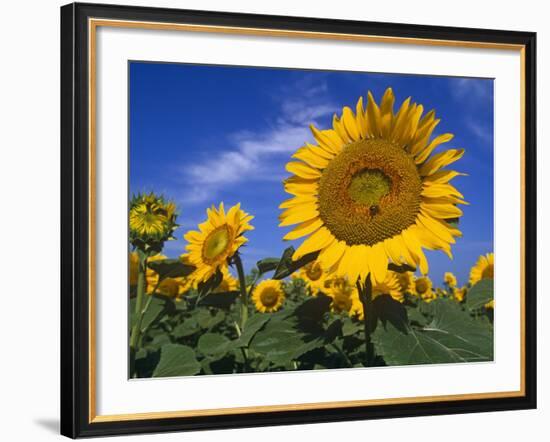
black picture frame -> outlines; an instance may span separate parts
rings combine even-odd
[[[74,3],[61,7],[61,434],[72,438],[137,433],[229,428],[433,415],[536,408],[536,142],[536,33],[494,30],[289,17],[126,6],[86,4]],[[267,29],[382,36],[521,45],[524,51],[525,106],[524,150],[524,287],[525,293],[524,396],[329,408],[310,410],[296,410],[190,417],[173,417],[101,422],[90,421],[89,368],[89,260],[90,248],[88,233],[90,225],[89,202],[89,160],[88,145],[89,129],[88,70],[89,66],[88,21],[90,17],[110,19]]]

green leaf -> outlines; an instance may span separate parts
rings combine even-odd
[[[343,322],[342,335],[345,336],[351,336],[363,330],[363,324],[355,321],[349,318],[345,318]]]
[[[230,292],[209,293],[199,300],[199,305],[204,306],[209,306],[218,308],[227,309],[231,307],[231,306],[240,295],[240,291],[228,291]]]
[[[201,297],[209,293],[220,285],[223,279],[223,275],[218,267],[215,274],[210,277],[207,281],[200,282],[197,289],[200,297]]]
[[[411,272],[415,272],[416,268],[409,265],[405,264],[398,265],[393,263],[389,263],[388,265],[388,269],[392,271],[400,273]]]
[[[208,309],[199,309],[195,317],[199,326],[204,329],[211,329],[217,325],[225,319],[225,314],[222,310],[212,311]]]
[[[186,318],[172,330],[172,336],[177,339],[177,338],[181,338],[185,337],[190,336],[200,331],[196,320],[193,316],[188,318]]]
[[[220,334],[210,333],[204,333],[199,339],[197,348],[200,352],[206,356],[211,357],[220,358],[224,356],[229,348],[230,342],[226,337]]]
[[[155,271],[155,272],[159,274],[159,280],[162,280],[166,278],[185,277],[191,274],[196,268],[193,266],[184,263],[178,259],[167,259],[163,260],[153,261],[148,262],[148,267]]]
[[[376,297],[373,301],[372,304],[373,311],[375,318],[373,329],[376,328],[376,322],[381,321],[384,326],[388,322],[392,324],[396,328],[402,332],[406,333],[408,326],[407,310],[405,308],[401,303],[395,300],[389,295],[384,294]]]
[[[270,271],[276,270],[279,264],[280,260],[279,258],[266,258],[257,262],[257,267],[259,271],[260,275]]]
[[[153,373],[153,377],[186,376],[193,375],[199,373],[201,369],[201,366],[196,359],[194,350],[187,346],[176,344],[165,344],[161,349],[160,360]]]
[[[397,365],[439,363],[470,362],[489,361],[493,359],[493,330],[488,324],[474,319],[452,300],[440,299],[430,302],[434,314],[433,318],[429,324],[421,328],[416,328],[403,323],[396,327],[390,320],[383,326],[379,326],[371,336],[376,346],[377,353],[381,355],[388,365]]]
[[[251,340],[254,336],[272,317],[268,314],[256,314],[247,319],[246,326],[240,337],[234,343],[234,347],[248,347]]]
[[[483,308],[486,304],[494,299],[494,285],[492,279],[482,279],[469,290],[466,295],[466,306],[470,311],[474,311]]]
[[[305,265],[317,259],[319,252],[313,252],[303,256],[303,257],[296,261],[292,261],[292,257],[295,251],[294,247],[290,246],[284,251],[273,276],[273,279],[283,279],[289,276],[296,271]]]
[[[166,308],[166,302],[159,298],[153,296],[150,301],[151,301],[147,309],[144,314],[142,319],[142,323],[141,327],[142,331],[146,330],[150,326],[159,318],[161,314]],[[146,299],[145,302],[147,303],[150,299]]]

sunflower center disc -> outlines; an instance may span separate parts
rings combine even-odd
[[[313,263],[307,266],[306,267],[306,274],[309,279],[313,281],[315,281],[321,278],[323,270],[322,270],[321,266],[317,263]]]
[[[230,240],[229,227],[226,225],[224,225],[211,232],[206,239],[204,243],[203,250],[203,257],[207,260],[211,261],[214,260],[227,249]]]
[[[388,194],[391,188],[391,181],[382,171],[378,170],[365,169],[353,175],[348,191],[349,195],[352,200],[359,204],[374,206],[378,205],[381,198]]]
[[[272,288],[266,288],[261,294],[261,300],[263,305],[267,307],[271,307],[275,305],[277,301],[278,297],[278,294],[276,290]]]
[[[426,281],[422,279],[418,279],[416,282],[416,289],[417,293],[421,294],[425,293],[428,289],[428,285]]]
[[[324,224],[337,239],[349,245],[372,245],[394,236],[415,223],[420,206],[421,198],[422,182],[413,159],[404,149],[382,139],[368,139],[353,143],[345,147],[325,168],[319,182],[319,212]]]

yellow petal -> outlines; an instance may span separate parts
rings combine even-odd
[[[462,157],[464,153],[464,149],[451,149],[437,154],[432,157],[420,167],[419,171],[422,176],[428,176],[436,172],[440,169],[456,161]]]
[[[319,255],[318,260],[325,271],[329,269],[340,260],[347,246],[343,241],[336,241],[336,240],[324,248]]]
[[[284,210],[279,216],[280,222],[279,226],[282,227],[307,221],[318,217],[319,215],[317,204],[304,204]]]
[[[429,145],[419,152],[415,159],[415,163],[418,164],[422,163],[426,160],[436,147],[444,143],[451,141],[454,137],[454,135],[450,133],[448,133],[437,136]],[[415,152],[410,152],[413,153]]]
[[[467,174],[462,173],[452,170],[441,170],[433,174],[424,178],[424,182],[427,182],[435,184],[443,184],[447,183],[457,176],[467,176]]]
[[[315,231],[323,225],[323,221],[319,218],[315,218],[304,222],[295,227],[292,231],[286,234],[283,239],[286,240],[294,240],[310,234]]]
[[[363,99],[364,98],[360,97],[357,103],[356,108],[356,116],[357,126],[360,133],[361,138],[366,138],[369,134],[367,121],[365,117],[363,106]]]
[[[431,231],[445,242],[452,244],[456,242],[453,237],[449,230],[442,222],[420,212],[417,217],[418,221],[427,229]]]
[[[288,178],[285,182],[284,187],[286,192],[295,195],[313,195],[317,194],[318,186],[318,180],[307,180],[296,177],[298,180],[289,181]]]
[[[321,177],[321,172],[319,170],[307,165],[307,164],[300,162],[290,162],[286,164],[286,170],[289,172],[306,179],[313,179]]]
[[[421,195],[427,197],[436,198],[448,196],[453,196],[462,199],[464,198],[462,194],[453,186],[450,184],[433,184],[428,182],[423,184]]]
[[[339,119],[336,115],[334,115],[332,125],[333,123],[333,128],[341,139],[342,139],[345,144],[350,143],[351,139],[344,125],[343,121]]]
[[[392,141],[398,142],[400,139],[404,129],[407,116],[408,116],[409,108],[411,100],[411,97],[408,97],[402,104],[399,110],[394,119],[391,136]]]
[[[332,243],[335,239],[328,229],[322,227],[316,231],[302,243],[294,253],[292,259],[296,260],[309,253],[317,251],[322,249]]]
[[[461,217],[464,213],[459,208],[452,204],[423,204],[422,209],[424,211],[429,215],[435,218],[444,219],[449,219]]]
[[[310,149],[306,147],[302,147],[295,152],[291,157],[298,159],[311,166],[315,168],[322,169],[326,168],[329,162],[329,160],[317,154]]]
[[[286,200],[282,203],[279,206],[280,209],[285,209],[299,205],[304,204],[308,204],[315,203],[317,202],[317,198],[315,196],[311,196],[307,195],[308,196],[299,196],[291,198]]]
[[[374,136],[381,136],[380,125],[380,110],[373,97],[369,90],[368,95],[367,108],[366,115],[371,134]]]
[[[309,125],[314,137],[321,147],[322,147],[326,150],[335,154],[339,153],[344,144],[343,140],[342,140],[334,130],[325,130],[321,131],[317,129],[312,125]]]
[[[388,261],[388,257],[385,251],[383,243],[379,242],[371,247],[369,266],[372,274],[374,284],[383,282],[386,277],[387,271]]]
[[[352,111],[349,107],[344,107],[343,112],[342,120],[345,128],[347,132],[353,141],[357,141],[361,138],[356,124],[355,117]]]
[[[413,228],[409,228],[402,231],[401,234],[404,241],[409,250],[415,259],[419,263],[419,267],[422,274],[428,274],[428,263],[422,250],[421,245],[417,237],[414,233],[415,229]]]
[[[357,246],[351,246],[346,249],[339,263],[338,270],[338,274],[342,276],[347,276],[351,284],[355,285],[358,278],[360,272],[360,268],[358,264],[356,259],[355,248]]]

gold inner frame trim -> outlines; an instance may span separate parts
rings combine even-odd
[[[525,256],[525,102],[525,46],[520,44],[503,44],[499,43],[366,35],[256,28],[134,21],[89,18],[88,22],[89,50],[88,63],[89,121],[89,278],[89,423],[225,415],[233,415],[263,412],[273,412],[373,406],[435,402],[521,397],[525,395],[525,270],[524,266]],[[96,266],[96,83],[96,31],[99,26],[106,27],[177,31],[274,37],[283,37],[396,44],[506,50],[520,52],[520,128],[521,206],[520,246],[521,252],[520,265],[520,389],[516,391],[459,394],[327,402],[223,408],[103,415],[96,415],[96,286],[95,282]]]

